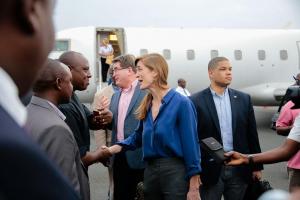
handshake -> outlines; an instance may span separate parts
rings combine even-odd
[[[102,163],[104,166],[108,166],[109,164],[109,158],[113,155],[117,153],[121,152],[122,148],[123,147],[117,144],[110,147],[104,146],[101,146],[103,147],[97,149],[97,161]]]
[[[97,150],[98,153],[97,158],[98,162],[101,162],[104,166],[108,167],[110,162],[109,163],[110,157],[114,154],[110,151],[109,147],[105,146],[103,146],[98,149]]]

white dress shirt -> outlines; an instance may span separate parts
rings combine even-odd
[[[0,104],[16,122],[22,127],[25,125],[27,117],[27,112],[25,107],[21,102],[18,94],[19,92],[17,87],[14,82],[8,74],[0,67]]]
[[[287,138],[295,141],[299,143],[300,143],[300,116],[296,117],[296,118],[294,122],[293,127],[290,132]]]
[[[108,46],[100,46],[99,51],[100,54],[106,54],[114,52],[113,51],[112,45],[110,44],[106,45]],[[106,58],[108,56],[102,55],[101,56],[102,58]]]
[[[183,88],[179,86],[176,88],[176,91],[184,96],[190,96],[190,92],[185,88]]]

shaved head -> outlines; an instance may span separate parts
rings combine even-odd
[[[65,79],[65,78],[70,72],[69,68],[64,64],[58,61],[59,60],[48,59],[46,66],[44,68],[39,75],[34,85],[33,90],[33,91],[37,93],[40,92],[44,92],[51,89],[54,89],[57,79]]]
[[[79,62],[80,64],[82,60],[88,61],[87,60],[81,53],[73,51],[69,51],[64,53],[59,57],[58,61],[59,60],[62,64],[63,63],[68,66],[68,67],[72,69],[72,68],[76,68],[78,65]]]
[[[86,89],[88,89],[87,88],[89,84],[89,79],[92,77],[90,72],[89,63],[87,59],[80,53],[72,51],[69,51],[64,53],[59,57],[59,61],[63,63],[69,67],[71,71],[72,75],[72,83],[74,87],[74,90],[78,90],[82,91]]]

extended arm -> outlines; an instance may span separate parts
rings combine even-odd
[[[289,160],[299,149],[299,143],[296,141],[290,139],[286,139],[286,141],[280,146],[276,148],[262,153],[254,154],[250,155],[252,156],[253,163],[257,163],[270,164]],[[234,165],[249,164],[249,156],[235,152],[228,152],[230,153],[225,153],[225,156],[230,157],[230,161],[226,163],[228,164],[226,165]]]

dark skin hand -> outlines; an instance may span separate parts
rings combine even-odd
[[[284,143],[280,146],[274,149],[264,152],[256,154],[252,154],[254,163],[270,164],[289,160],[290,158],[296,154],[300,147],[298,142],[290,139],[286,139]],[[231,159],[224,164],[228,165],[236,165],[249,164],[249,160],[247,155],[241,154],[242,153],[232,151],[224,154],[225,156],[230,158]]]
[[[100,162],[104,165],[107,166],[109,159],[112,155],[110,151],[107,149],[99,148],[95,151],[91,152],[87,152],[85,156],[81,158],[82,161],[84,165],[85,166],[87,167],[95,163]]]
[[[102,108],[96,111],[93,111],[93,115],[90,116],[88,120],[89,120],[89,128],[93,130],[104,129],[106,129],[106,127],[112,120],[112,114],[108,109],[109,102],[107,98],[102,98],[101,105],[102,103]],[[108,166],[109,158],[112,154],[106,149],[104,149],[98,148],[96,151],[92,152],[87,152],[81,159],[84,164],[86,167],[93,164],[97,162],[101,162],[104,166]]]
[[[90,125],[90,129],[95,130],[101,129],[105,129],[106,127],[106,125],[110,124],[112,120],[112,112],[109,111],[108,108],[103,108],[96,111],[94,111],[92,117],[88,120],[90,120],[89,125]]]
[[[111,123],[112,121],[113,116],[112,112],[107,108],[105,108],[100,110],[99,109],[100,116],[100,120],[102,125],[105,126]]]
[[[100,117],[100,123],[104,126],[106,126],[111,123],[113,116],[112,112],[109,110],[109,106],[110,102],[107,97],[102,97],[101,100],[100,105],[101,103],[101,108],[99,109],[98,110]]]
[[[91,118],[90,116],[89,123],[90,129],[94,130],[105,129],[107,124],[112,120],[112,113],[110,113],[109,114],[108,109],[110,102],[108,98],[103,96],[100,103],[101,104],[101,108],[95,111],[93,111],[93,114]]]

